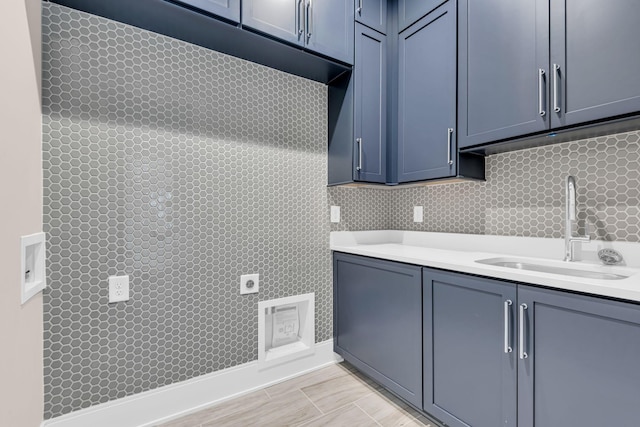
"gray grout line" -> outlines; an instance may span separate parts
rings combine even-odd
[[[355,401],[354,403],[353,401],[353,405],[360,409],[364,414],[376,423],[376,425],[383,427],[382,426],[377,420],[376,420],[366,411],[356,403],[358,401]],[[367,396],[369,396],[368,395],[361,397],[363,398]]]
[[[319,412],[323,415],[325,415],[325,414],[305,392],[300,388],[298,390],[306,397]]]

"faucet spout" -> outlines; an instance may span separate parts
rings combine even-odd
[[[565,252],[564,261],[574,261],[574,255],[573,242],[589,242],[590,238],[587,225],[585,224],[585,236],[573,236],[573,226],[576,220],[577,215],[576,198],[576,187],[575,178],[568,175],[565,188]]]

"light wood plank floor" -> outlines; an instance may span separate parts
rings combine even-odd
[[[349,364],[343,363],[325,368],[223,403],[161,425],[161,427],[243,427],[247,426],[274,427],[294,426],[315,427],[367,427],[371,426],[394,427],[438,427],[404,403],[356,371]]]

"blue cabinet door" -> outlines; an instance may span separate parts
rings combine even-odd
[[[525,358],[519,358],[518,374],[519,426],[535,427],[564,426],[596,427],[605,426],[636,427],[640,419],[640,370],[637,365],[640,352],[640,306],[636,305],[524,286],[518,286],[519,310],[522,305],[523,334]]]
[[[640,16],[640,2],[621,0],[604,2],[595,0],[551,0],[551,50],[552,96],[551,127],[560,127],[612,117],[640,111],[640,51],[637,44],[640,39],[640,26],[637,21]]]
[[[387,83],[387,57],[386,36],[358,23],[356,28],[354,77],[355,81],[355,105],[354,116],[355,130],[354,163],[353,168],[355,181],[386,183],[386,143],[387,101],[386,91]]]
[[[425,268],[423,272],[424,348],[424,410],[451,427],[479,427],[516,426],[517,420],[516,321],[516,285],[503,282]]]
[[[350,1],[344,0],[306,0],[305,12],[306,22],[306,32],[305,41],[308,49],[349,64],[353,64],[354,46],[354,10]]]
[[[387,26],[387,0],[354,0],[355,4],[355,20],[381,33],[386,34]]]
[[[351,2],[343,0],[243,0],[242,17],[242,25],[251,28],[291,43],[303,46],[310,50],[326,56],[349,64],[353,64],[354,12]]]
[[[398,138],[397,145],[397,182],[406,182],[456,176],[456,144],[456,23],[455,0],[450,0],[404,31],[399,36]]]
[[[335,351],[360,370],[391,391],[417,407],[422,405],[422,304],[421,269],[415,266],[345,254],[334,253],[334,341]]]
[[[548,0],[485,0],[481,1],[459,0],[459,63],[458,76],[460,97],[458,107],[458,145],[462,148],[548,130],[550,116],[548,95],[550,79],[549,60],[549,11]]]
[[[237,23],[240,22],[240,0],[175,0],[177,1],[218,16],[219,16]]]
[[[399,30],[401,31],[409,26],[446,1],[447,0],[398,0],[398,18]]]
[[[303,46],[305,41],[305,0],[242,0],[242,25],[270,35],[285,41]]]

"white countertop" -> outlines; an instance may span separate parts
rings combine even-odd
[[[574,243],[578,262],[563,262],[564,240],[526,237],[496,236],[385,230],[381,231],[331,232],[330,249],[335,251],[466,273],[507,280],[640,302],[640,243],[593,241],[589,243]],[[497,257],[504,258],[528,257],[533,263],[554,264],[568,268],[592,270],[622,274],[630,277],[617,280],[593,279],[487,265],[475,261]],[[603,248],[612,248],[621,252],[625,260],[625,266],[606,267],[597,260],[597,251]]]

